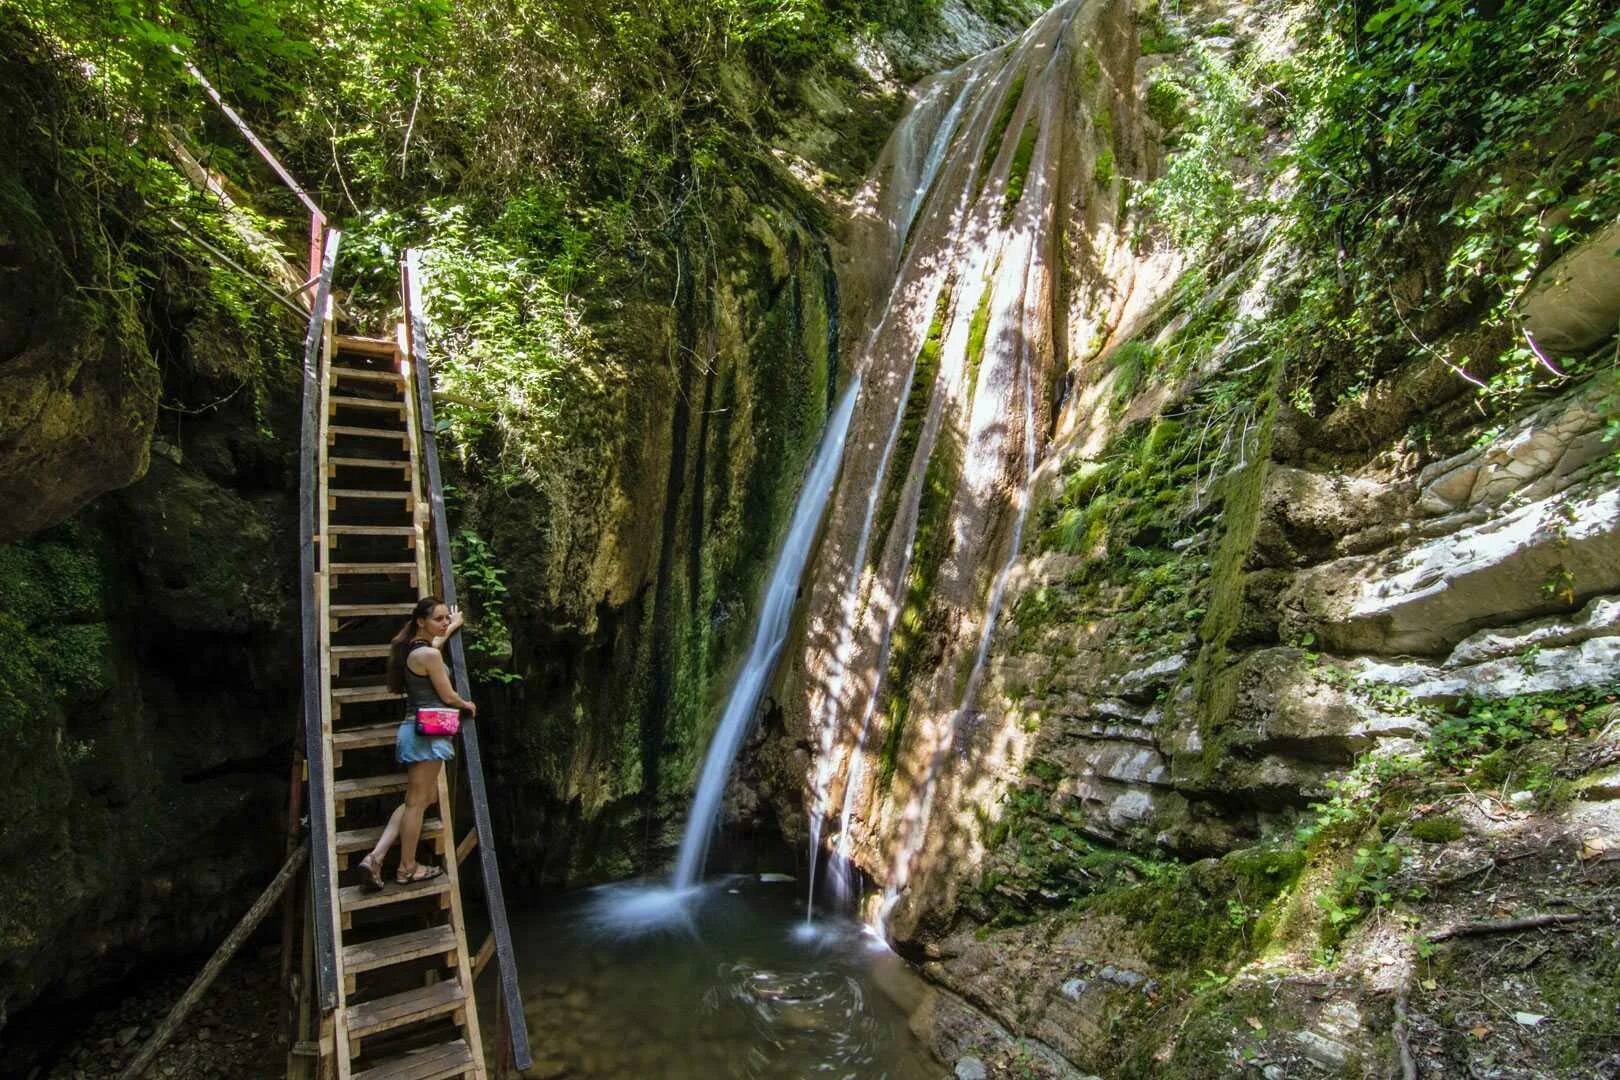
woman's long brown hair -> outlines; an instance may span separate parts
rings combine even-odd
[[[418,622],[430,616],[436,607],[445,602],[437,596],[425,596],[418,601],[409,620],[391,640],[387,666],[386,685],[390,693],[401,694],[405,692],[404,675],[412,641],[418,638]]]

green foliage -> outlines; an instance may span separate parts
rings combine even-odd
[[[1429,750],[1434,759],[1443,766],[1459,768],[1492,751],[1511,748],[1538,737],[1580,737],[1591,733],[1606,722],[1607,710],[1600,708],[1620,700],[1620,682],[1541,694],[1516,695],[1498,700],[1469,699],[1456,712],[1437,715],[1430,735]]]
[[[1338,397],[1354,396],[1395,363],[1409,356],[1424,357],[1485,388],[1488,402],[1504,409],[1584,368],[1579,358],[1544,357],[1520,333],[1516,303],[1538,271],[1620,211],[1620,146],[1611,127],[1620,105],[1620,17],[1602,0],[1531,0],[1485,15],[1465,0],[1399,0],[1371,5],[1340,0],[1320,7],[1309,51],[1291,87],[1299,185],[1292,218],[1299,241],[1331,278],[1315,299],[1321,332],[1314,355],[1355,357],[1359,373],[1336,388]],[[1464,317],[1490,331],[1452,341],[1442,331]],[[1434,263],[1413,291],[1414,254]],[[1435,219],[1444,225],[1438,261],[1426,251],[1436,237]]]
[[[512,655],[510,634],[504,616],[507,588],[504,582],[505,570],[499,565],[489,544],[475,532],[463,528],[452,537],[455,573],[464,584],[474,611],[464,630],[465,648],[473,674],[482,681],[504,683],[519,681],[521,676],[503,668]]]
[[[1142,203],[1178,245],[1188,250],[1195,265],[1248,221],[1261,205],[1239,163],[1256,156],[1263,133],[1250,105],[1253,72],[1244,66],[1236,68],[1212,52],[1196,44],[1191,48],[1190,103],[1186,105],[1185,121],[1165,173],[1144,191]],[[1160,91],[1160,109],[1164,108],[1165,91]]]
[[[1177,52],[1185,46],[1185,38],[1169,28],[1158,5],[1153,4],[1137,11],[1137,31],[1141,56],[1149,56]]]
[[[1115,373],[1109,403],[1110,414],[1116,417],[1123,414],[1130,401],[1141,388],[1148,374],[1159,365],[1161,354],[1150,342],[1134,338],[1115,349],[1110,357],[1112,369]]]
[[[1158,123],[1164,132],[1169,133],[1182,126],[1189,118],[1192,95],[1172,77],[1165,76],[1154,79],[1149,85],[1145,103],[1148,114]]]
[[[1268,909],[1297,882],[1306,862],[1300,849],[1287,845],[1264,844],[1234,852],[1220,859],[1169,868],[1155,882],[1106,894],[1095,903],[1098,910],[1119,914],[1140,928],[1141,938],[1153,962],[1166,968],[1188,972],[1203,972],[1223,982],[1222,972],[1241,952],[1264,949],[1274,931]]]
[[[1399,884],[1398,877],[1408,850],[1397,842],[1383,841],[1356,848],[1348,864],[1335,878],[1331,890],[1317,895],[1315,899],[1328,918],[1323,935],[1323,943],[1328,949],[1336,946],[1348,929],[1362,919],[1385,911],[1398,899],[1413,899],[1422,894],[1413,887]]]
[[[1454,817],[1441,815],[1423,818],[1414,821],[1410,824],[1409,831],[1414,838],[1428,843],[1441,844],[1453,842],[1461,838],[1464,832],[1462,824]]]
[[[966,412],[970,413],[976,391],[978,375],[981,367],[987,343],[993,283],[999,266],[999,262],[988,274],[969,325],[965,360]]]

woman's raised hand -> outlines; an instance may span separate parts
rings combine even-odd
[[[464,618],[458,607],[452,607],[450,620],[445,631],[446,638],[454,633],[463,626]]]

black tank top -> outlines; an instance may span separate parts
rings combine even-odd
[[[448,704],[441,699],[430,678],[415,672],[409,665],[408,660],[421,647],[431,648],[431,642],[421,639],[415,639],[410,643],[404,668],[404,682],[408,709],[413,716],[416,709],[427,708],[449,708]]]

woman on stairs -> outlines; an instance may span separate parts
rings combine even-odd
[[[396,759],[407,768],[407,786],[402,804],[395,809],[374,849],[360,861],[372,889],[383,889],[382,862],[396,839],[401,840],[401,856],[395,879],[400,885],[429,880],[445,873],[441,866],[418,864],[416,856],[425,810],[435,802],[442,763],[455,757],[452,737],[423,735],[416,732],[417,709],[460,709],[476,716],[476,704],[457,695],[440,649],[462,625],[462,618],[436,596],[427,596],[417,603],[410,620],[390,642],[386,680],[389,691],[406,694],[406,715],[396,734]]]

